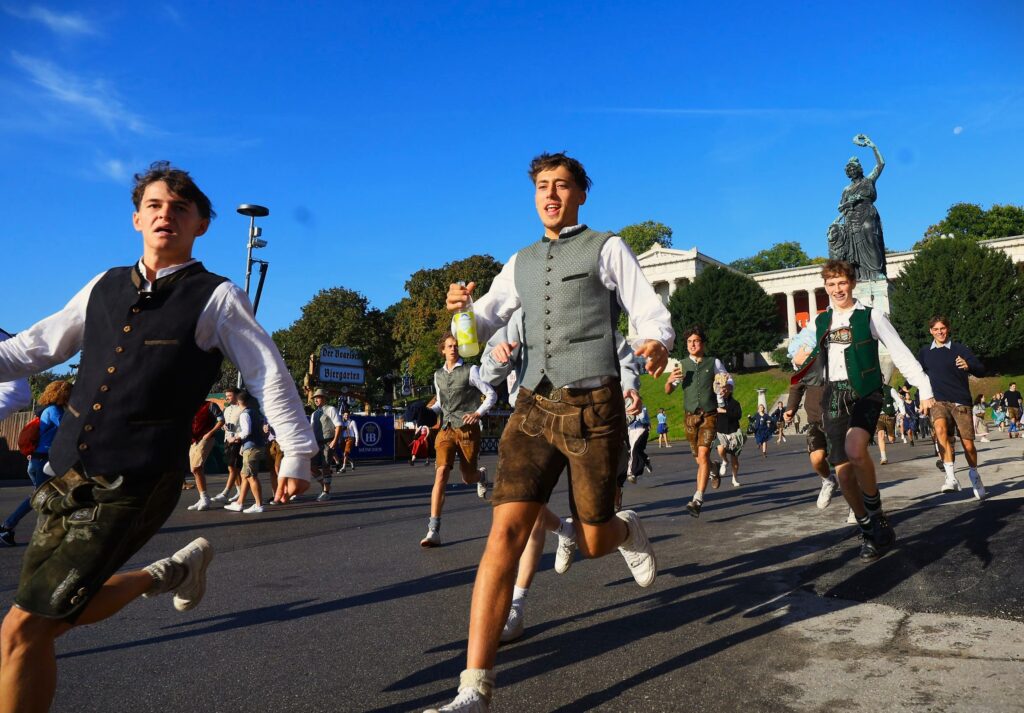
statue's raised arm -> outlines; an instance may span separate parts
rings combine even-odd
[[[858,134],[854,139],[854,143],[859,146],[868,147],[872,149],[876,160],[876,165],[872,171],[866,178],[875,183],[885,167],[885,161],[878,148],[868,136],[864,134]]]

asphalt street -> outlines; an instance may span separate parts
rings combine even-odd
[[[625,490],[624,506],[638,510],[657,551],[660,574],[652,588],[637,588],[619,554],[575,564],[565,576],[553,573],[553,535],[527,601],[525,638],[500,649],[493,711],[1021,711],[1024,707],[1024,597],[1021,592],[1024,488],[1024,443],[998,435],[992,444],[980,444],[983,474],[993,497],[979,504],[966,492],[940,496],[941,479],[927,445],[890,447],[890,464],[879,469],[884,503],[898,534],[898,547],[877,562],[863,566],[844,503],[838,498],[824,512],[814,508],[819,482],[810,472],[800,435],[760,458],[752,441],[744,451],[740,486],[710,491],[699,521],[684,513],[693,489],[694,465],[685,445],[651,450],[655,472]],[[451,700],[463,664],[471,586],[490,522],[489,507],[467,485],[451,485],[442,526],[443,548],[422,551],[433,468],[368,464],[335,479],[335,499],[324,504],[307,500],[258,515],[186,511],[194,492],[185,492],[171,520],[129,565],[142,567],[202,534],[217,548],[206,597],[196,610],[180,615],[167,597],[137,601],[107,622],[74,630],[58,642],[60,680],[53,711],[216,712],[416,711]],[[0,549],[0,589],[7,600],[13,596],[23,547]],[[29,489],[8,482],[0,486],[0,510],[9,511]],[[567,510],[564,481],[551,499],[555,511]],[[28,518],[17,531],[21,542],[30,534]]]

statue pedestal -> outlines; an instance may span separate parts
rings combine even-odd
[[[890,283],[885,279],[857,282],[853,296],[863,304],[877,310],[881,310],[887,317],[890,313]],[[894,368],[894,364],[886,348],[879,344],[879,360],[883,378],[886,383],[890,383]]]

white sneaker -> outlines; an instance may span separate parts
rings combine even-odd
[[[881,465],[886,465],[888,462],[887,458],[885,457],[881,457],[879,463]]]
[[[428,528],[427,535],[420,541],[420,546],[424,548],[437,547],[441,545],[441,539],[438,530],[430,528]]]
[[[740,487],[741,483],[734,477],[732,479],[732,483],[733,487]]]
[[[179,611],[187,611],[198,605],[205,593],[206,581],[206,571],[213,558],[213,550],[209,542],[204,538],[200,537],[193,541],[170,557],[173,561],[186,567],[187,571],[186,577],[174,591],[173,604],[174,608]]]
[[[969,471],[969,476],[975,498],[980,501],[987,497],[987,492],[981,480],[980,475],[973,471]]]
[[[854,511],[850,507],[846,522],[849,524],[857,524],[857,520]]]
[[[316,501],[320,502],[327,501],[331,499],[331,494],[328,492],[322,492],[316,497]]]
[[[189,511],[205,511],[210,509],[211,501],[209,497],[204,494],[200,496],[199,500],[195,503],[187,508]]]
[[[480,467],[478,471],[480,475],[480,480],[476,483],[477,490],[477,494],[480,499],[487,499],[487,483],[486,478],[487,472],[486,467]]]
[[[236,502],[232,502],[226,505],[222,508],[227,511],[238,512],[242,512],[243,507],[240,503]]]
[[[941,493],[949,493],[956,492],[961,490],[961,486],[955,475],[946,475],[946,476],[940,490]]]
[[[264,512],[264,507],[259,503],[255,503],[241,511],[246,514],[258,514]]]
[[[439,708],[434,708],[428,709],[423,713],[489,713],[490,707],[486,699],[474,688],[463,688],[452,702]]]
[[[559,574],[564,574],[569,570],[573,562],[577,546],[575,537],[569,537],[556,533],[558,540],[558,545],[556,551],[554,570]],[[567,518],[567,522],[571,522],[571,518]]]
[[[725,477],[727,470],[727,463],[723,460],[719,467],[719,477]]]
[[[834,496],[837,486],[836,482],[831,476],[829,478],[823,481],[817,500],[816,505],[818,509],[822,510],[828,507]]]
[[[655,555],[638,515],[634,511],[626,510],[615,513],[617,517],[626,523],[632,541],[627,548],[624,544],[618,548],[626,561],[635,580],[639,586],[644,587],[650,586],[654,581],[657,575],[657,565]]]
[[[210,499],[210,503],[225,503],[229,502],[229,498],[226,494],[222,492]]]
[[[505,643],[510,642],[519,638],[523,635],[525,626],[525,620],[524,615],[519,607],[514,605],[510,607],[509,614],[500,636],[499,641]]]

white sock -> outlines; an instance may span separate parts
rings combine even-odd
[[[486,700],[490,702],[492,696],[495,679],[492,669],[466,669],[460,675],[459,691],[467,688],[471,688],[475,690]]]
[[[698,489],[693,497],[694,501],[702,503],[704,498],[704,492]]]
[[[943,462],[943,467],[947,478],[955,479],[955,470],[954,463],[950,462]]]
[[[528,593],[528,588],[523,588],[515,585],[513,594],[512,605],[514,607],[522,608]]]

